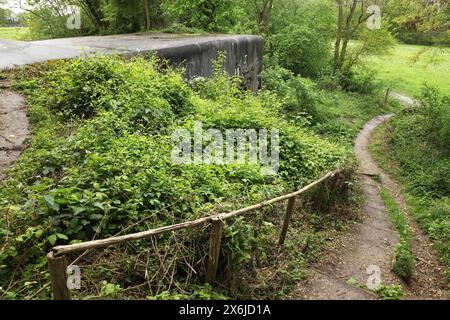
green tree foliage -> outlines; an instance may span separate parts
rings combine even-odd
[[[319,74],[322,69],[327,65],[330,59],[330,43],[334,35],[335,25],[334,8],[326,1],[304,1],[282,0],[275,3],[273,8],[271,21],[268,27],[269,32],[268,36],[269,52],[280,65],[298,74],[309,77],[313,77]]]
[[[349,42],[363,26],[371,16],[375,15],[375,12],[367,12],[368,4],[363,1],[355,0],[348,1],[342,0],[336,0],[337,12],[337,25],[334,49],[334,68],[336,71],[341,70],[344,68],[347,61],[349,48]]]
[[[384,8],[384,17],[387,21],[390,29],[399,40],[412,44],[450,44],[450,6],[448,0],[392,0],[387,2]]]
[[[10,26],[16,23],[16,20],[14,19],[12,11],[7,8],[4,8],[0,7],[0,27],[3,27]],[[0,1],[0,5],[2,4]]]
[[[224,31],[232,29],[235,24],[237,24],[243,13],[240,6],[240,2],[235,0],[173,0],[163,3],[163,7],[165,8],[170,20],[179,23],[188,27],[195,28],[207,31]]]
[[[395,47],[396,43],[395,39],[388,30],[383,28],[376,30],[371,30],[364,28],[357,33],[357,38],[358,42],[355,43],[353,47],[350,47],[347,62],[347,67],[351,67],[359,63],[361,63],[361,59],[370,56],[386,56],[391,53],[391,49]]]
[[[69,8],[72,5],[80,4],[78,2],[69,0],[27,0],[31,8],[26,10],[22,17],[24,25],[30,28],[28,38],[35,39],[55,38],[62,37],[78,36],[91,33],[97,31],[92,21],[91,15],[87,14],[84,10],[81,13],[81,29],[68,30],[67,25],[67,20],[72,12]]]
[[[279,33],[273,35],[270,39],[275,57],[278,59],[280,65],[298,74],[308,77],[314,77],[329,63],[330,51],[328,41],[330,39],[325,38],[319,33],[310,27],[301,25],[297,26],[293,26],[288,26]]]
[[[126,33],[140,31],[145,20],[144,4],[142,0],[104,0],[103,3],[102,9],[104,16],[104,20],[111,31],[119,33]]]

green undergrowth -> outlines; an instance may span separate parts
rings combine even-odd
[[[351,148],[346,144],[317,133],[311,126],[291,119],[284,113],[284,100],[271,91],[263,90],[256,95],[241,88],[240,79],[228,79],[217,62],[215,79],[196,81],[190,84],[183,80],[181,70],[160,67],[157,60],[124,60],[117,57],[88,56],[77,59],[30,66],[15,73],[14,88],[26,94],[32,134],[26,143],[27,147],[2,183],[0,190],[0,234],[2,243],[0,257],[1,298],[48,298],[50,294],[49,275],[46,269],[46,254],[52,246],[73,243],[150,229],[242,207],[295,189],[331,170],[351,163]],[[157,296],[175,284],[178,291],[189,291],[187,284],[201,282],[205,271],[208,231],[201,228],[188,232],[180,232],[175,236],[168,235],[106,250],[97,250],[83,257],[84,294],[98,298],[124,290],[127,296],[136,283],[147,283],[145,296]],[[204,129],[212,128],[223,130],[231,128],[280,130],[280,167],[278,175],[264,175],[259,164],[187,165],[174,164],[171,158],[173,130],[183,128],[192,132],[195,121],[201,121]],[[226,227],[221,260],[226,261],[221,267],[224,274],[238,274],[233,268],[251,264],[254,250],[265,251],[276,242],[280,217],[261,220],[261,235],[254,237],[255,220],[237,220]],[[293,274],[302,274],[301,266],[306,264],[308,254],[321,245],[313,242],[322,233],[313,230],[303,252],[297,252],[293,244],[285,255],[285,271],[276,273],[272,283],[282,288],[284,281],[294,281]],[[228,289],[233,285],[223,285],[226,295],[247,297],[252,291],[248,288]],[[275,251],[260,258],[261,265],[274,263],[276,255]],[[346,217],[337,215],[331,221],[345,225]],[[259,293],[262,298],[271,291],[260,289]],[[147,259],[130,259],[143,254]],[[234,283],[224,278],[223,283]],[[105,289],[100,285],[106,279]]]
[[[401,285],[395,284],[391,284],[393,285],[382,285],[378,288],[375,291],[380,298],[380,299],[385,300],[397,300],[401,299],[404,295]]]
[[[388,210],[390,218],[394,225],[399,235],[400,240],[395,249],[395,258],[392,270],[395,274],[405,281],[409,281],[413,275],[414,267],[414,256],[412,251],[411,238],[411,232],[404,212],[402,212],[395,201],[392,197],[387,189],[383,188],[381,191],[381,196]]]
[[[263,72],[263,82],[266,88],[274,92],[282,102],[282,111],[292,123],[310,128],[317,134],[325,137],[334,142],[346,145],[349,149],[353,147],[355,137],[366,122],[381,114],[385,114],[395,111],[400,107],[397,101],[391,100],[384,101],[382,88],[379,83],[374,83],[373,77],[367,74],[361,75],[357,74],[360,78],[350,80],[345,77],[346,81],[351,81],[354,87],[372,87],[365,95],[356,91],[343,90],[341,76],[325,73],[314,81],[294,74],[288,70],[277,66],[266,68]]]
[[[384,300],[397,300],[401,299],[404,295],[401,285],[397,284],[392,284],[388,285],[384,284],[380,284],[373,289],[368,289],[367,285],[359,282],[353,278],[347,279],[347,284],[351,285],[362,290],[366,290],[367,291],[372,292],[378,295],[379,299]]]
[[[450,161],[448,145],[450,104],[449,98],[433,88],[425,88],[420,98],[421,106],[410,109],[406,109],[400,113],[388,123],[376,130],[370,148],[373,155],[383,168],[405,186],[406,199],[411,213],[414,218],[431,239],[443,265],[447,267],[447,276],[450,277],[450,197]]]

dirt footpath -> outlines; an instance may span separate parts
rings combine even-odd
[[[24,98],[20,95],[11,91],[7,82],[5,81],[0,81],[0,180],[3,180],[5,169],[13,163],[19,156],[23,148],[24,140],[29,136],[28,121],[26,113],[26,104]]]
[[[443,267],[439,264],[430,240],[418,227],[410,215],[400,186],[382,170],[378,166],[369,153],[368,147],[372,133],[381,124],[389,120],[394,114],[389,114],[376,117],[367,123],[357,137],[354,148],[357,159],[360,181],[365,197],[365,203],[362,210],[362,219],[349,232],[336,241],[335,247],[324,254],[325,260],[311,267],[311,275],[306,283],[300,283],[288,298],[293,299],[330,299],[334,300],[365,299],[374,299],[378,298],[373,292],[363,289],[357,284],[366,285],[369,278],[374,275],[374,270],[378,270],[383,284],[401,284],[404,294],[404,299],[448,299],[447,285]],[[409,283],[402,282],[391,270],[395,247],[399,240],[398,234],[390,220],[389,215],[380,194],[381,186],[387,188],[405,214],[412,232],[412,247],[415,258],[414,275]],[[395,94],[396,98],[406,106],[411,106],[416,103],[413,99],[399,94]]]
[[[378,298],[376,294],[368,290],[364,290],[355,285],[356,284],[366,285],[369,278],[375,276],[375,272],[379,275],[383,284],[390,284],[398,282],[397,278],[391,271],[392,258],[394,249],[399,240],[398,234],[390,220],[382,199],[379,194],[379,182],[370,177],[377,174],[377,167],[370,156],[367,147],[371,133],[379,125],[389,119],[392,115],[378,116],[366,124],[356,139],[355,150],[359,166],[360,182],[364,192],[365,200],[361,215],[361,221],[354,226],[339,242],[335,251],[326,253],[327,258],[318,265],[313,266],[312,276],[305,285],[301,284],[293,294],[293,298],[300,299],[317,299],[348,300],[352,299],[365,300]],[[354,283],[349,284],[349,279]]]

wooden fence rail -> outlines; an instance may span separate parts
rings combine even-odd
[[[279,246],[283,245],[286,237],[295,202],[295,198],[342,171],[342,168],[328,173],[319,179],[292,193],[281,196],[247,207],[228,213],[222,213],[168,226],[153,229],[137,233],[84,242],[70,245],[55,246],[47,256],[53,295],[53,299],[60,300],[70,300],[71,296],[70,291],[67,286],[67,262],[66,255],[72,253],[83,251],[96,248],[102,248],[117,244],[151,237],[157,235],[182,229],[191,228],[208,223],[212,226],[210,238],[210,243],[208,255],[208,263],[206,277],[206,282],[214,282],[217,273],[223,226],[223,221],[233,217],[248,213],[266,206],[286,200],[289,200],[287,206],[285,217],[279,239]]]

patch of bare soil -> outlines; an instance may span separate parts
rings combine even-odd
[[[11,165],[18,157],[23,149],[23,143],[29,134],[28,127],[28,121],[25,109],[26,105],[24,98],[20,95],[14,92],[9,89],[9,84],[5,79],[0,82],[0,180],[4,180],[4,175],[5,169]]]

